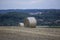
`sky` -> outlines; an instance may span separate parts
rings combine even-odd
[[[0,9],[60,9],[60,0],[0,0]]]

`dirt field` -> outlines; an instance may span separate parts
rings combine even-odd
[[[14,27],[0,27],[0,40],[60,40],[60,28],[26,28]]]

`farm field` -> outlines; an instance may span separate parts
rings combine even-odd
[[[8,26],[10,27],[4,26],[0,26],[0,40],[60,40],[60,28],[27,28],[17,27],[11,26],[13,27]]]

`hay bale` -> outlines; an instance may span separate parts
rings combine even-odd
[[[24,27],[24,23],[19,23],[20,27]]]
[[[24,26],[26,27],[35,28],[37,23],[36,19],[34,18],[36,17],[27,17],[24,21]]]

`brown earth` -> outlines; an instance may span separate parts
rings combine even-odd
[[[26,28],[14,27],[0,27],[0,40],[60,40],[60,28]]]

